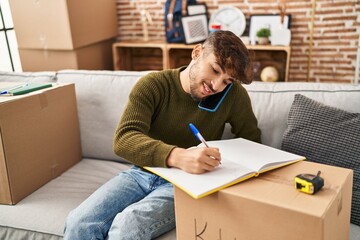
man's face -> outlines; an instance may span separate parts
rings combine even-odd
[[[228,84],[232,83],[235,79],[227,74],[216,61],[216,56],[212,53],[204,54],[204,51],[201,51],[200,55],[195,59],[193,64],[190,69],[189,73],[190,85],[190,93],[192,98],[197,101],[200,101],[213,94],[223,91]]]

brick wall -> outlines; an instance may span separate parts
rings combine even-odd
[[[356,57],[360,30],[360,0],[287,0],[286,6],[287,14],[292,14],[291,25],[292,39],[291,43],[292,51],[290,61],[290,66],[289,81],[304,81],[327,82],[352,82],[354,78]],[[148,10],[152,18],[153,24],[149,26],[149,40],[164,40],[164,10],[165,0],[117,0],[118,26],[118,40],[123,40],[142,39],[143,37],[139,11],[136,6],[136,2]],[[206,3],[210,15],[221,6],[231,5],[237,7],[242,10],[249,22],[250,14],[279,14],[278,5],[282,0],[270,0],[266,1],[256,0],[198,0],[197,3]],[[313,6],[315,8],[313,26],[312,47],[310,47],[311,34],[310,33]]]

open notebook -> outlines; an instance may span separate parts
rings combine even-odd
[[[305,159],[305,157],[287,152],[261,144],[240,138],[226,140],[212,141],[207,142],[210,147],[219,147],[222,156],[221,165],[213,171],[201,174],[191,174],[176,168],[144,167],[149,171],[154,173],[162,177],[175,185],[196,199],[200,198],[255,176],[267,171],[285,166]]]

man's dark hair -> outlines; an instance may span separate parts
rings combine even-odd
[[[216,59],[219,64],[223,69],[222,70],[228,72],[226,73],[245,84],[249,84],[252,82],[253,78],[252,61],[248,50],[239,37],[230,31],[217,31],[211,34],[203,44],[205,52],[209,50],[215,55]]]

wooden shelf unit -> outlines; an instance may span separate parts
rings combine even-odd
[[[150,70],[158,70],[176,68],[186,65],[190,62],[192,49],[195,45],[178,44],[159,42],[123,41],[125,42],[117,42],[113,44],[113,52],[114,70],[131,70],[135,71]],[[253,45],[247,45],[247,46],[254,58],[255,67],[254,70],[255,80],[260,80],[259,76],[261,69],[267,66],[273,66],[279,70],[279,81],[288,81],[288,76],[291,50],[290,46]]]

